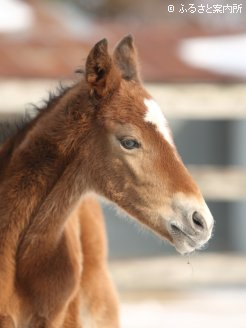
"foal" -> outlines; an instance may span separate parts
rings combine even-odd
[[[173,244],[180,253],[188,253],[202,246],[210,238],[213,225],[213,219],[197,186],[187,171],[177,153],[166,120],[157,104],[146,91],[140,81],[135,48],[131,36],[127,36],[117,45],[112,56],[108,52],[106,39],[98,42],[90,52],[87,58],[84,77],[76,84],[51,101],[35,119],[30,122],[0,148],[0,328],[41,328],[118,327],[117,314],[117,300],[106,267],[102,218],[95,200],[86,198],[91,191],[115,203],[137,220]]]

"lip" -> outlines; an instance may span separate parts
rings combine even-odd
[[[194,239],[190,236],[190,234],[183,229],[178,226],[175,224],[171,223],[170,225],[170,229],[173,236],[179,236],[179,235],[184,237],[188,239],[192,245],[193,243],[195,248],[196,243],[197,244]]]
[[[193,251],[200,246],[200,243],[198,242],[194,239],[191,236],[188,232],[178,226],[177,224],[171,223],[169,227],[169,231],[173,239],[173,243],[178,252],[180,252],[182,254],[189,253]]]

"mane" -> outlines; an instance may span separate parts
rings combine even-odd
[[[73,86],[74,85],[70,85],[70,86],[62,84],[62,82],[60,82],[56,88],[48,93],[48,98],[43,100],[41,104],[42,105],[31,104],[33,110],[37,113],[43,112],[45,110],[54,106],[59,100],[61,98],[65,95],[66,92],[70,90]]]
[[[65,93],[73,87],[71,86],[66,86],[61,83],[56,87],[54,91],[50,91],[47,98],[41,101],[41,104],[37,105],[38,104],[32,104],[28,105],[28,109],[20,116],[13,119],[10,119],[6,121],[0,122],[0,145],[4,143],[9,139],[15,136],[22,130],[37,116],[47,110],[53,107],[58,102],[60,98],[62,98]]]
[[[24,116],[16,117],[13,119],[6,121],[0,122],[0,145],[3,144],[9,139],[14,136],[26,126],[31,120],[31,118],[29,114],[25,113],[22,115]]]

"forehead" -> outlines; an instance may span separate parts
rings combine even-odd
[[[113,111],[115,115],[114,119],[120,123],[130,123],[131,125],[135,125],[140,128],[142,133],[144,133],[144,129],[150,128],[160,133],[161,136],[169,143],[173,146],[173,142],[171,134],[168,123],[162,110],[158,104],[146,91],[141,84],[135,83],[123,82],[119,91],[119,94],[115,97],[113,105],[114,109]]]

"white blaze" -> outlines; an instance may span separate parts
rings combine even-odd
[[[144,119],[146,122],[149,122],[156,126],[156,129],[162,134],[164,138],[169,144],[173,145],[173,141],[168,124],[168,123],[159,105],[152,99],[146,99],[148,98],[144,99],[144,103],[147,108],[147,110],[145,114]]]

